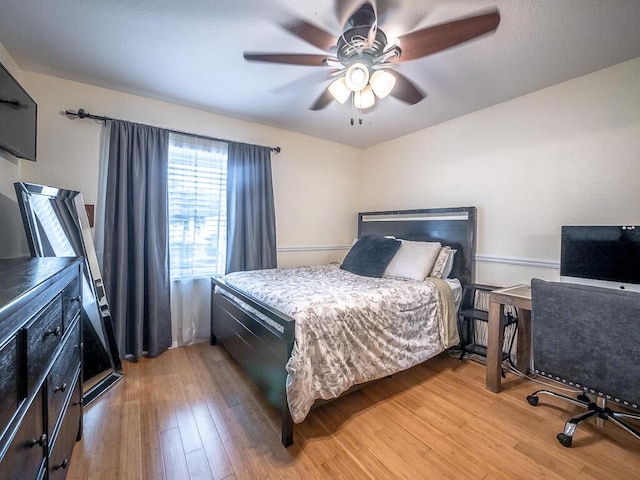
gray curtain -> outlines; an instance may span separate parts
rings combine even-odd
[[[277,266],[276,238],[270,148],[238,143],[229,143],[228,152],[227,177],[227,249],[226,272],[273,268]]]
[[[171,326],[170,311],[167,192],[168,132],[159,128],[112,119],[109,147],[105,209],[103,268],[105,287],[114,323],[120,355],[134,361],[143,355],[154,357],[167,350],[171,344]]]

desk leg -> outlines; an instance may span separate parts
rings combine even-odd
[[[529,372],[531,361],[531,311],[527,309],[519,308],[518,313],[517,347],[516,360],[516,365],[518,369],[525,374]]]
[[[488,323],[487,353],[486,368],[486,389],[496,393],[500,392],[501,384],[501,370],[502,348],[504,337],[504,327],[502,319],[504,315],[504,305],[496,302],[490,302],[489,306]]]

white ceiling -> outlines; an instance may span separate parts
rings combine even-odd
[[[249,63],[243,59],[242,52],[322,53],[278,25],[294,18],[302,18],[338,36],[341,32],[334,14],[334,0],[0,0],[0,41],[22,69],[190,106],[363,148],[640,56],[640,0],[377,0],[381,10],[386,7],[380,26],[390,38],[411,31],[498,7],[502,20],[496,32],[431,56],[401,64],[397,68],[429,95],[421,102],[411,107],[390,96],[362,116],[363,124],[357,125],[357,112],[335,101],[322,111],[308,110],[330,81],[318,81],[323,68]],[[356,113],[356,126],[350,126],[350,118]],[[79,108],[81,105],[62,105],[61,108]]]

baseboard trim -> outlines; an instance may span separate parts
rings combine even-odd
[[[303,252],[322,251],[326,251],[349,250],[351,247],[351,245],[311,245],[307,246],[281,246],[277,247],[277,252]]]
[[[536,268],[559,270],[560,266],[559,262],[556,262],[548,260],[516,257],[508,257],[485,255],[476,255],[476,261],[480,262],[489,263]]]
[[[548,260],[517,257],[511,257],[491,255],[476,255],[475,257],[477,262],[536,268],[559,270],[560,266],[558,262]],[[296,246],[278,246],[276,250],[280,253],[318,252],[319,251],[346,251],[350,249],[352,245],[300,245]]]

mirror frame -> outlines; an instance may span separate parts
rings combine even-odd
[[[85,367],[83,366],[83,405],[87,405],[123,377],[122,365],[116,341],[113,323],[105,293],[91,231],[82,195],[77,191],[17,181],[14,185],[30,252],[31,257],[59,256],[44,247],[50,243],[39,227],[38,219],[31,203],[34,198],[47,198],[52,202],[64,204],[71,215],[65,226],[76,229],[72,238],[67,237],[75,254],[84,258],[84,270],[85,279],[82,298],[82,312],[84,324],[88,322],[95,327],[94,322],[99,322],[101,331],[97,332],[110,364],[110,368],[106,368],[89,379],[84,378]],[[83,365],[90,361],[86,347],[83,351]],[[87,296],[86,285],[90,291]]]

